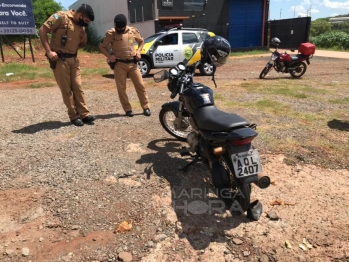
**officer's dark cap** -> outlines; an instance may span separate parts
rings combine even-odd
[[[91,20],[89,21],[94,21],[94,12],[91,6],[87,4],[83,4],[75,11],[79,13],[80,13],[85,16],[86,16]]]
[[[121,14],[119,14],[115,16],[114,21],[116,27],[119,28],[124,28],[127,24],[127,17],[126,19],[125,15]]]

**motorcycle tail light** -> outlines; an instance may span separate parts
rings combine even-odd
[[[248,144],[252,142],[252,140],[257,136],[251,136],[253,137],[242,138],[244,139],[234,140],[230,141],[231,144],[235,146],[239,146]]]

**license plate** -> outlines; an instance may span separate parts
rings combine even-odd
[[[258,153],[257,149],[253,149],[246,152],[239,153],[233,154],[231,156],[235,173],[238,178],[257,174],[261,172],[262,172],[262,167],[260,161],[259,153]]]

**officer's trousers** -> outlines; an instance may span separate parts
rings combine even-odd
[[[52,69],[57,83],[61,91],[64,103],[66,105],[68,113],[70,120],[78,119],[79,117],[84,118],[90,114],[88,109],[86,105],[84,92],[81,85],[81,73],[79,65],[79,61],[77,57],[73,57],[71,58],[67,58],[63,62],[59,57],[57,61],[56,68]]]
[[[132,110],[132,106],[129,102],[128,97],[126,93],[126,86],[127,74],[132,82],[134,86],[142,108],[144,109],[149,108],[148,97],[144,84],[143,79],[139,70],[137,64],[131,63],[123,63],[119,61],[115,66],[114,71],[114,76],[119,96],[120,102],[125,112]]]

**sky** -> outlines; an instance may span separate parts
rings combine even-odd
[[[339,15],[344,15],[349,14],[349,0],[346,1],[342,0],[333,1],[329,0],[270,0],[270,4],[269,8],[270,12],[270,20],[286,19],[300,17],[311,16],[313,21],[319,18],[332,17]],[[56,0],[56,2],[60,2],[66,9],[77,0]]]

